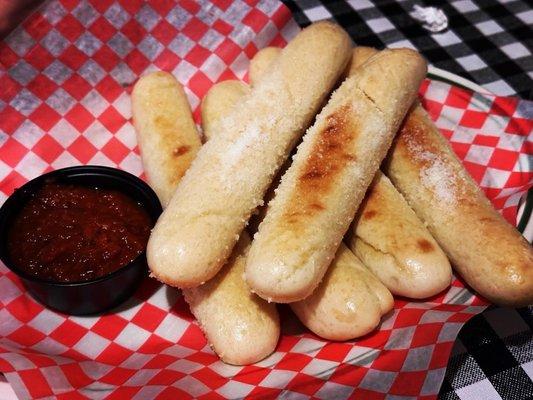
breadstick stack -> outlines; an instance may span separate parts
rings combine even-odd
[[[201,102],[202,127],[206,143],[202,147],[183,89],[169,73],[154,73],[140,79],[132,92],[133,114],[146,175],[165,208],[148,242],[147,259],[153,278],[182,289],[185,298],[214,351],[228,364],[246,365],[261,360],[274,351],[281,330],[275,303],[289,303],[297,318],[315,334],[329,340],[351,340],[373,331],[394,305],[392,294],[421,299],[438,294],[451,285],[451,264],[479,294],[499,304],[522,305],[533,303],[533,254],[530,246],[491,206],[416,100],[419,85],[426,73],[426,63],[417,52],[408,49],[378,50],[361,47],[351,48],[347,33],[332,23],[322,22],[309,26],[283,49],[269,48],[259,51],[249,67],[250,86],[238,81],[224,81],[213,86]],[[245,229],[253,212],[260,223],[256,233],[253,224],[246,229],[255,236],[252,241]],[[303,136],[292,160],[289,153]],[[274,179],[283,164],[282,179]]]
[[[371,185],[345,240],[349,247],[392,293],[415,299],[427,298],[440,292],[448,287],[451,281],[451,269],[449,261],[435,240],[401,195],[386,176],[378,171]]]
[[[412,298],[425,298],[437,294],[449,286],[451,279],[451,267],[444,253],[421,221],[415,214],[402,196],[379,170],[367,191],[366,196],[346,237],[346,241],[351,250],[359,256],[364,263],[387,287],[392,293]],[[260,79],[261,72],[266,70],[265,64],[272,63],[279,52],[269,48],[265,48],[257,53],[250,65],[250,78],[252,85]],[[356,47],[345,73],[346,77],[354,75],[356,70],[378,51],[367,47]]]
[[[420,105],[416,103],[407,116],[389,153],[384,169],[416,214],[422,220],[466,282],[484,297],[498,304],[516,306],[533,304],[533,252],[531,247],[515,228],[508,223],[495,210],[454,154],[448,143]],[[376,274],[381,277],[378,265],[371,260],[377,253],[356,238],[351,244],[353,249],[363,258]],[[351,73],[378,51],[369,48],[357,48],[349,69]],[[418,297],[407,287],[400,293],[411,297]],[[438,279],[433,275],[431,279],[436,288],[439,281],[444,283],[445,277]],[[380,270],[384,275],[386,267]]]
[[[362,336],[376,328],[380,321],[382,316],[388,313],[393,307],[393,299],[389,290],[366,269],[347,247],[341,244],[327,274],[317,290],[305,299],[297,302],[291,303],[291,307],[303,324],[316,334],[324,338],[332,340],[347,340]],[[225,102],[224,107],[235,107],[239,100],[238,94],[243,89],[233,81],[225,81],[214,85],[205,96],[212,101],[202,103],[202,115],[207,117],[216,123],[222,116],[214,109],[216,105]],[[251,81],[262,76],[263,70],[255,74],[250,73]],[[266,212],[266,206],[258,214],[258,218],[262,218]],[[229,103],[226,99],[232,99],[233,105]],[[251,62],[251,71],[256,59]],[[270,52],[274,57],[277,52]],[[273,186],[277,186],[278,182],[274,182]],[[270,198],[268,193],[265,198]],[[262,63],[266,59],[262,57]]]
[[[385,167],[386,171],[394,184],[401,192],[418,215],[427,225],[432,234],[446,252],[454,267],[472,288],[494,303],[518,307],[533,304],[533,252],[531,247],[515,228],[508,223],[493,207],[463,167],[444,137],[440,133],[422,107],[417,105],[403,124]]]
[[[350,38],[338,25],[323,22],[312,25],[297,35],[282,51],[279,58],[268,74],[269,80],[253,89],[242,101],[238,110],[234,110],[221,124],[220,131],[202,147],[155,226],[148,243],[147,256],[149,266],[154,277],[167,284],[183,288],[198,286],[213,277],[226,261],[254,209],[262,203],[263,197],[278,169],[282,165],[295,143],[303,133],[340,75],[349,60]]]
[[[254,239],[247,262],[246,279],[251,288],[262,297],[270,301],[281,302],[292,302],[304,299],[311,294],[321,281],[362,199],[390,145],[398,127],[415,97],[419,86],[426,72],[425,62],[416,52],[406,49],[385,51],[374,57],[336,90],[307,133],[294,158],[291,166],[283,178]]]
[[[250,239],[244,231],[239,241],[227,263],[216,276],[204,285],[196,288],[183,290],[183,294],[213,349],[223,361],[230,364],[245,365],[259,361],[273,352],[279,337],[279,318],[274,304],[270,304],[250,292],[243,278],[245,258],[250,245]],[[149,183],[156,191],[162,204],[175,189],[180,179],[192,160],[184,157],[175,157],[175,148],[198,143],[199,137],[194,124],[187,124],[187,130],[172,129],[168,127],[180,128],[183,120],[192,121],[192,114],[180,84],[168,73],[157,72],[145,76],[138,81],[132,93],[133,117],[143,163]],[[221,115],[226,106],[220,102],[220,107],[209,107],[215,115]],[[204,133],[210,134],[210,125],[204,127]],[[162,164],[161,160],[167,158],[167,162]],[[159,88],[159,90],[148,90],[151,88]]]

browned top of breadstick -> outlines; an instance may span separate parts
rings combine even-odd
[[[196,129],[186,95],[181,85],[172,75],[166,72],[159,71],[147,74],[140,78],[135,85],[132,92],[132,113],[138,141],[146,173],[151,184],[164,206],[168,203],[178,182],[185,173],[201,145],[200,138]]]
[[[354,139],[359,131],[352,121],[346,118],[346,105],[327,117],[327,126],[319,132],[314,153],[307,159],[296,183],[296,189],[288,203],[285,222],[294,226],[295,222],[310,218],[315,214],[325,209],[321,201],[322,197],[335,182],[334,177],[339,174],[347,163],[356,161],[355,156],[345,150]]]
[[[515,228],[504,220],[502,216],[495,210],[454,154],[446,139],[442,136],[427,114],[421,107],[417,106],[411,113],[399,133],[388,162],[385,166],[392,180],[402,192],[448,255],[452,263],[470,285],[481,294],[497,304],[518,305],[532,304],[533,300],[533,252],[531,247]]]

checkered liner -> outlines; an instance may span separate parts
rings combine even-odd
[[[456,278],[449,290],[422,303],[396,299],[394,311],[383,321],[379,330],[356,341],[337,343],[323,341],[303,328],[286,307],[281,307],[282,335],[275,354],[255,365],[244,367],[226,366],[212,353],[179,292],[147,278],[133,298],[104,316],[81,317],[65,316],[45,309],[28,295],[18,279],[0,264],[0,368],[21,399],[52,396],[74,398],[239,398],[247,396],[258,398],[347,398],[358,394],[368,399],[402,396],[437,397],[451,349],[459,329],[472,316],[482,311],[488,303],[474,295]],[[0,202],[26,181],[48,170],[79,164],[111,165],[142,176],[142,170],[132,126],[129,93],[132,84],[141,73],[156,69],[172,71],[184,85],[198,119],[198,103],[206,91],[217,80],[245,77],[249,58],[266,45],[284,45],[298,30],[287,8],[274,1],[228,1],[130,2],[60,0],[48,2],[0,44],[0,189]],[[527,158],[531,156],[532,103],[516,99],[484,96],[429,80],[421,88],[422,101],[467,168],[499,210],[514,224],[518,201],[533,182],[533,170]]]
[[[379,48],[388,47],[410,47],[418,50],[437,67],[454,73],[478,83],[491,92],[506,96],[518,94],[523,98],[533,99],[532,46],[530,42],[533,13],[530,0],[470,0],[428,1],[382,0],[378,1],[360,0],[282,0],[293,12],[293,16],[300,26],[305,26],[314,21],[329,19],[337,22],[349,31],[358,44]],[[421,23],[409,16],[415,4],[422,5],[437,5],[447,15],[449,23],[448,29],[437,34],[431,34],[423,28]]]

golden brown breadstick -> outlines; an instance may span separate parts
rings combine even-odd
[[[389,291],[362,264],[342,242],[336,253],[334,260],[326,273],[323,280],[314,292],[305,299],[289,304],[302,323],[317,335],[330,340],[348,340],[362,336],[372,331],[379,323],[381,317],[393,308],[393,298]]]
[[[393,293],[412,298],[423,298],[435,295],[449,286],[451,279],[451,266],[444,253],[426,228],[401,195],[381,172],[378,172],[367,192],[366,197],[359,210],[346,241],[348,245],[364,263]],[[346,76],[352,76],[357,68],[372,56],[379,52],[371,47],[354,47],[351,63],[347,67]],[[275,51],[267,51],[263,48],[252,60],[250,66],[259,65],[255,74],[250,73],[250,78],[258,80],[261,74],[277,55]]]
[[[350,40],[347,34],[337,25],[325,21],[312,25],[300,32],[283,50],[269,74],[269,79],[254,88],[221,124],[220,132],[203,146],[175,192],[169,204],[154,227],[147,248],[147,260],[153,275],[162,282],[179,287],[195,287],[213,277],[225,262],[254,209],[262,203],[262,199],[276,173],[328,94],[347,63],[349,55]]]
[[[533,252],[531,247],[515,228],[508,223],[504,219],[493,207],[463,167],[446,140],[441,134],[422,107],[417,105],[404,123],[392,148],[385,166],[385,171],[395,186],[400,191],[417,214],[427,225],[430,231],[449,257],[454,267],[472,288],[496,304],[516,306],[533,304]]]
[[[346,239],[347,244],[363,262],[389,289],[392,293],[412,298],[422,298],[435,295],[449,286],[451,279],[451,266],[445,255],[422,222],[415,214],[401,195],[394,187],[386,176],[378,171],[369,189]],[[355,47],[349,69],[348,75],[355,73],[356,69],[379,51],[366,47]]]
[[[533,303],[533,251],[524,238],[496,212],[477,185],[471,178],[427,114],[419,104],[408,115],[389,153],[385,171],[394,185],[403,195],[419,218],[423,220],[434,237],[451,260],[454,267],[473,288],[488,299],[498,304],[517,306]],[[356,48],[360,52],[354,55],[352,63],[355,69],[377,50],[366,48]]]
[[[370,60],[352,77],[348,78],[332,96],[307,133],[295,156],[292,164],[282,180],[254,239],[246,265],[246,279],[250,287],[263,298],[279,302],[292,302],[306,298],[317,287],[332,259],[363,197],[391,143],[394,135],[405,114],[416,96],[419,85],[426,72],[426,63],[417,52],[407,49],[386,50]]]
[[[249,71],[249,75],[250,85],[253,86],[257,85],[261,77],[270,69],[272,64],[276,58],[280,55],[281,49],[277,47],[266,47],[257,52],[250,62]]]
[[[163,205],[168,203],[178,182],[184,174],[192,161],[201,145],[200,139],[193,121],[188,101],[183,89],[176,79],[171,74],[164,72],[154,72],[140,78],[133,88],[132,95],[132,104],[133,120],[136,130],[139,147],[143,155],[143,162],[147,177]]]
[[[237,102],[250,92],[250,88],[244,83],[237,80],[226,80],[218,83],[212,86],[202,100],[201,106],[202,126],[205,139],[208,140],[220,130],[220,122],[223,118],[228,115]]]
[[[274,304],[270,304],[250,292],[243,278],[244,268],[244,257],[249,246],[249,237],[244,231],[240,240],[228,262],[216,276],[205,284],[195,289],[183,290],[183,294],[193,314],[198,320],[201,327],[214,351],[227,363],[241,365],[254,363],[264,358],[274,351],[279,335],[279,318]],[[160,156],[171,153],[175,145],[171,140],[160,140],[160,130],[153,130],[150,135],[143,136],[143,144],[140,148],[143,162],[146,170],[151,169],[147,176],[150,184],[158,183],[161,192],[170,193],[175,189],[182,175],[182,170],[188,167],[185,160],[181,165],[181,169],[175,168],[174,163],[165,163],[154,169],[152,162]],[[148,112],[143,107],[157,105],[165,95],[166,86],[163,86],[163,93],[153,90],[142,93],[143,101],[135,104],[137,115],[144,115]],[[184,120],[192,119],[190,108],[178,102],[173,107],[182,107],[174,111]],[[170,106],[166,103],[150,110],[151,115],[159,115]],[[218,110],[214,109],[212,113],[216,114]],[[161,79],[168,79],[164,74]],[[131,101],[139,100],[138,96]],[[174,84],[175,80],[168,80]],[[195,135],[197,129],[193,127]]]
[[[412,298],[425,298],[436,294],[448,287],[451,281],[451,266],[443,251],[402,196],[394,187],[387,177],[379,171],[371,185],[345,240],[350,248],[361,260],[387,287],[392,293]]]

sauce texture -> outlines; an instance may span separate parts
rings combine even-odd
[[[48,281],[65,282],[81,282],[101,277],[110,273],[129,263],[145,250],[152,225],[151,219],[145,210],[131,198],[121,192],[114,190],[51,182],[47,182],[33,196],[15,218],[8,234],[8,249],[11,260],[14,265],[28,274]]]

